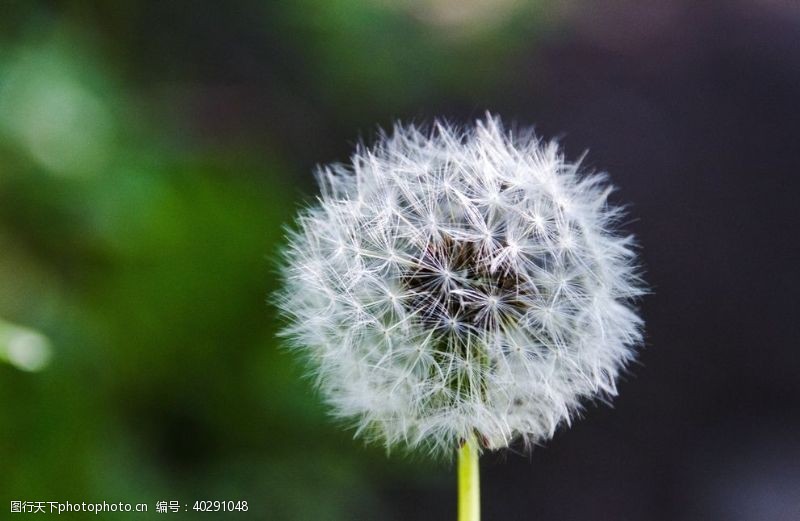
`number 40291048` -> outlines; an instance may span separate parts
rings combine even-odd
[[[244,512],[248,511],[249,507],[247,501],[222,501],[203,500],[194,502],[193,510],[204,512],[217,512],[222,511],[233,512],[237,511]]]

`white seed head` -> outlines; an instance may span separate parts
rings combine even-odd
[[[301,213],[284,256],[284,287],[277,300],[288,322],[284,332],[309,359],[321,391],[337,416],[355,421],[358,433],[388,445],[425,446],[433,452],[449,451],[474,433],[485,448],[504,448],[517,438],[528,444],[547,441],[561,423],[569,422],[587,398],[607,399],[616,394],[615,380],[641,342],[641,322],[630,302],[641,292],[632,238],[614,231],[622,211],[606,202],[610,190],[605,175],[580,172],[577,164],[566,162],[555,143],[543,143],[530,131],[507,133],[491,115],[471,128],[458,128],[439,123],[428,131],[400,125],[370,148],[359,147],[348,165],[337,164],[318,169],[321,194],[317,204]]]

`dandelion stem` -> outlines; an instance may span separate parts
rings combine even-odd
[[[458,521],[480,521],[480,495],[479,472],[479,459],[477,441],[474,434],[466,440],[458,451]]]

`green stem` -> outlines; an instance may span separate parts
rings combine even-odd
[[[458,521],[480,521],[480,495],[479,472],[479,459],[477,441],[473,433],[464,443],[458,451]]]

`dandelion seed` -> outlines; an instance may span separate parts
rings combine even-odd
[[[504,448],[517,439],[531,445],[548,440],[560,424],[568,424],[587,399],[607,400],[616,393],[615,381],[641,341],[641,322],[631,303],[642,291],[632,239],[615,232],[622,211],[606,202],[610,189],[604,174],[580,172],[577,164],[566,162],[555,143],[543,143],[530,132],[506,132],[498,119],[490,116],[468,129],[438,123],[429,132],[413,126],[396,126],[390,135],[382,134],[373,148],[358,148],[349,165],[336,164],[318,170],[321,193],[318,203],[302,212],[296,230],[290,232],[283,268],[285,283],[278,302],[289,323],[283,333],[308,357],[321,391],[337,416],[353,421],[359,434],[387,445],[423,446],[435,453],[451,453],[466,440],[477,439],[485,449]]]

